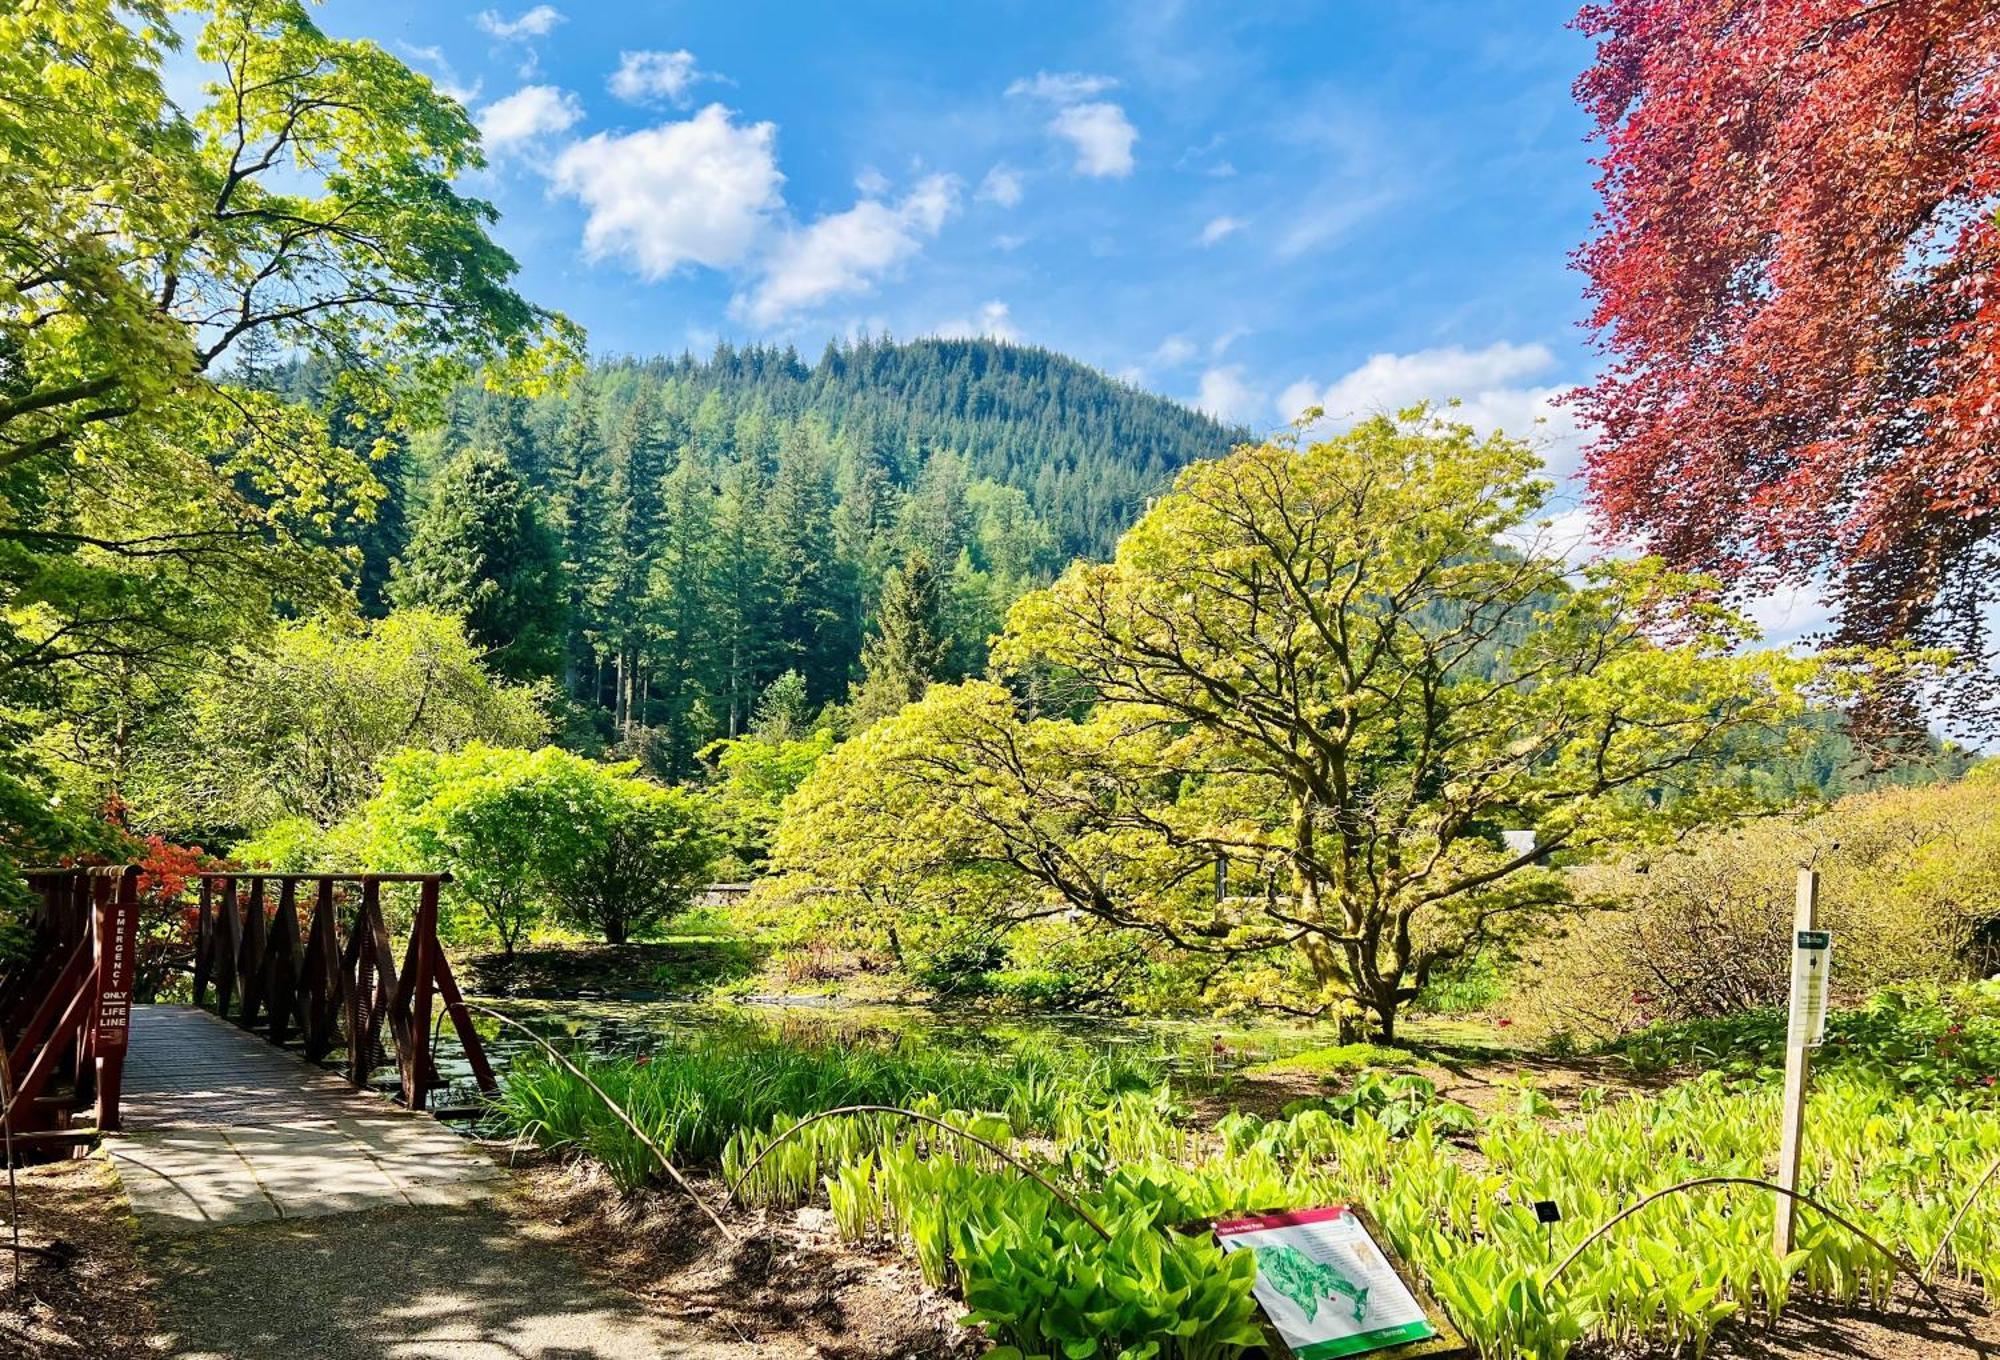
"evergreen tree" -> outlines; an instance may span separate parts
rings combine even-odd
[[[1014,599],[1049,580],[1070,555],[1102,555],[1139,507],[1187,461],[1223,452],[1230,432],[1210,420],[1046,352],[980,341],[831,344],[810,368],[785,347],[718,345],[711,356],[618,360],[598,365],[572,392],[527,400],[469,385],[451,393],[445,426],[378,464],[390,489],[426,490],[463,448],[499,451],[546,501],[547,520],[560,548],[567,629],[558,657],[565,688],[578,702],[573,738],[594,748],[607,736],[673,774],[687,773],[705,740],[747,732],[759,695],[788,668],[797,668],[812,703],[826,703],[879,683],[863,665],[863,638],[883,631],[884,589],[897,564],[921,552],[940,598],[931,623],[946,652],[931,674],[950,679],[982,670],[986,646]],[[377,523],[348,538],[360,551],[364,599],[375,598],[384,565],[403,550],[397,503],[385,502]],[[267,377],[317,403],[333,388],[326,375],[277,362]]]
[[[739,737],[750,723],[752,707],[768,673],[777,600],[764,511],[764,487],[754,464],[739,460],[724,475],[715,518],[713,638],[725,735]]]
[[[778,598],[776,642],[786,662],[801,673],[814,702],[822,702],[844,691],[856,649],[852,631],[852,577],[849,565],[837,553],[833,536],[832,499],[823,450],[816,430],[802,421],[792,427],[781,450],[770,500],[770,528]]]
[[[658,725],[663,729],[660,762],[667,777],[678,780],[695,772],[695,754],[714,736],[714,714],[704,699],[714,687],[714,614],[717,592],[713,487],[703,462],[691,448],[684,453],[664,488],[663,527],[656,557],[649,611],[657,620],[650,666]]]
[[[396,561],[388,593],[399,608],[427,608],[464,617],[470,638],[488,653],[488,661],[499,674],[518,679],[556,674],[566,622],[559,549],[525,485],[503,457],[487,450],[462,454],[443,470],[413,531],[407,552]]]
[[[944,591],[937,572],[923,552],[913,552],[901,567],[891,571],[885,581],[877,621],[878,632],[866,640],[863,650],[864,679],[855,687],[850,714],[857,729],[898,712],[905,705],[921,698],[933,680],[942,678],[951,641],[943,633]]]
[[[590,636],[602,629],[600,589],[606,580],[604,533],[608,503],[604,452],[591,402],[580,392],[569,402],[550,442],[547,456],[550,520],[560,548],[569,610],[562,665],[565,692],[575,696],[594,695],[596,689]]]
[[[645,387],[627,413],[612,443],[610,455],[608,542],[603,580],[598,588],[602,601],[597,647],[611,659],[613,690],[609,701],[616,727],[629,737],[635,724],[646,725],[646,679],[642,672],[650,623],[645,609],[661,522],[663,485],[671,454],[669,426],[652,387]]]

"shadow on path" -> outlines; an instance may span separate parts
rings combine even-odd
[[[156,1293],[163,1353],[186,1360],[363,1360],[447,1357],[458,1360],[649,1360],[668,1355],[696,1360],[749,1360],[751,1348],[711,1340],[671,1320],[649,1316],[639,1303],[594,1284],[560,1247],[535,1241],[495,1205],[395,1209],[225,1227],[149,1241],[146,1255],[160,1282]]]

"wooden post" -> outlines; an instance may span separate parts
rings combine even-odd
[[[138,907],[137,869],[127,869],[118,876],[115,891],[99,902],[96,909],[97,989],[94,1042],[96,1089],[95,1121],[100,1132],[116,1131],[120,1126],[119,1108],[123,1066],[129,1038],[131,1000],[136,968]]]
[[[376,1028],[375,992],[376,988],[375,957],[372,947],[372,913],[379,905],[379,887],[374,875],[364,875],[362,881],[361,901],[349,947],[354,954],[354,971],[348,983],[354,988],[350,996],[348,1037],[349,1082],[357,1088],[365,1088],[374,1065],[373,1047]]]
[[[199,883],[199,901],[192,983],[192,999],[195,1007],[202,1007],[211,972],[211,952],[213,948],[215,927],[212,897],[213,882],[204,876]]]
[[[425,1109],[433,1066],[433,1056],[430,1050],[433,989],[435,985],[436,962],[440,944],[438,938],[439,882],[434,877],[421,883],[419,904],[413,931],[413,960],[411,1034],[413,1050],[406,1080],[405,1100],[411,1109]]]
[[[1802,998],[1796,995],[1798,984],[1795,977],[1793,1002],[1788,1021],[1785,1082],[1781,1118],[1781,1139],[1777,1183],[1794,1192],[1798,1187],[1804,1129],[1806,1091],[1810,1066],[1810,1041]],[[1816,931],[1818,873],[1811,867],[1800,868],[1796,888],[1794,934],[1790,937],[1794,954],[1798,948],[1798,933]],[[1776,1195],[1773,1253],[1781,1260],[1790,1254],[1794,1247],[1797,1201],[1790,1195]]]

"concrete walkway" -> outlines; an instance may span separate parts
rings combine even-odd
[[[124,1133],[104,1140],[145,1231],[163,1232],[390,1207],[461,1205],[485,1196],[506,1179],[504,1173],[436,1121],[397,1108],[204,1011],[176,1006],[135,1007],[123,1099]]]
[[[436,1122],[364,1093],[214,1016],[185,1006],[136,1007],[124,1088],[124,1132],[104,1141],[136,1213],[143,1256],[158,1279],[159,1351],[180,1360],[429,1360],[655,1360],[749,1360],[755,1349],[706,1339],[684,1324],[650,1315],[637,1301],[593,1282],[575,1260],[510,1210],[506,1172]]]

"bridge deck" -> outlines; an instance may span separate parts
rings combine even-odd
[[[306,1217],[366,1208],[456,1204],[488,1194],[504,1173],[435,1121],[349,1087],[345,1082],[204,1011],[187,1006],[135,1006],[123,1098],[124,1133],[105,1140],[145,1231],[178,1232],[225,1224]]]

